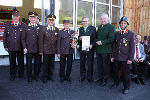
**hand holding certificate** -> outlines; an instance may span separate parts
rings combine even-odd
[[[82,51],[89,51],[90,43],[90,36],[82,36]]]

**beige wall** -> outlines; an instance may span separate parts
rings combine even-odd
[[[150,0],[124,0],[124,15],[128,17],[130,21],[130,24],[129,29],[138,34],[141,34],[143,36],[147,36],[145,35],[149,36],[150,34],[150,27],[147,26],[150,26]]]
[[[21,7],[17,7],[17,9],[20,13],[21,20],[23,18],[25,18],[27,21],[28,17],[28,12],[33,11],[37,12],[40,17],[41,17],[41,9],[37,9],[37,7],[35,10],[34,5],[34,0],[23,0],[23,6]],[[12,10],[13,7],[7,6],[0,6],[0,9],[7,9]]]

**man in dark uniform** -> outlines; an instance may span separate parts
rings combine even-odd
[[[129,21],[127,17],[123,16],[120,21],[119,23],[120,25],[121,30],[116,33],[116,36],[114,45],[113,50],[113,54],[111,60],[113,63],[114,61],[114,68],[113,66],[114,74],[114,84],[110,87],[113,88],[117,88],[119,84],[120,74],[120,70],[122,66],[123,82],[123,87],[124,85],[123,93],[126,94],[127,94],[130,87],[130,69],[132,62],[134,58],[135,47],[134,38],[134,33],[129,30],[127,30],[127,26],[129,25]]]
[[[73,48],[71,46],[72,41],[71,39],[72,35],[76,32],[74,31],[69,28],[70,24],[70,21],[69,20],[65,20],[63,21],[64,29],[60,30],[58,34],[57,45],[57,55],[59,59],[60,57],[60,74],[59,72],[60,77],[60,81],[63,82],[65,81],[63,80],[66,80],[70,82],[71,82],[70,77],[71,72],[72,68],[73,52]],[[67,59],[67,68],[65,72],[66,57]]]
[[[32,82],[32,79],[34,78],[37,82],[39,79],[39,70],[40,62],[39,47],[39,42],[38,44],[39,40],[40,28],[38,24],[36,24],[36,16],[37,16],[39,15],[35,12],[29,12],[28,15],[29,15],[29,19],[30,23],[27,25],[26,26],[25,30],[26,44],[24,48],[24,53],[28,55],[26,55],[27,69],[27,74],[28,82]],[[34,77],[33,78],[32,72],[32,60],[34,57]]]
[[[47,16],[48,25],[43,27],[42,29],[42,33],[40,34],[39,41],[39,45],[40,55],[43,55],[43,83],[46,83],[47,81],[47,79],[54,81],[53,80],[52,76],[53,74],[55,60],[55,56],[57,44],[57,37],[59,30],[58,28],[54,26],[55,21],[56,17],[54,14],[52,14]]]
[[[87,69],[87,80],[90,82],[94,81],[93,80],[93,69],[94,53],[95,49],[96,37],[96,28],[92,26],[88,26],[89,22],[89,18],[88,17],[84,17],[83,16],[82,21],[83,26],[79,28],[79,43],[80,59],[80,69],[81,81],[84,81],[86,78],[86,69],[85,65],[87,60],[88,71]],[[90,36],[90,44],[89,51],[86,51],[82,50],[82,36]]]
[[[6,25],[4,33],[4,39],[3,41],[5,50],[8,51],[9,55],[10,67],[10,79],[12,82],[15,78],[18,71],[19,78],[22,78],[24,75],[24,61],[23,46],[25,42],[23,39],[24,29],[24,24],[20,22],[19,21],[20,15],[19,17],[19,12],[17,11],[13,11],[12,14],[12,22],[8,22]],[[18,70],[17,72],[16,58],[17,56],[18,66]]]

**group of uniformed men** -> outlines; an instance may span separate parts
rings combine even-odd
[[[39,74],[42,70],[42,82],[45,83],[49,80],[53,81],[53,74],[55,62],[55,53],[60,59],[60,69],[59,73],[60,77],[60,81],[62,82],[66,81],[71,82],[70,76],[72,68],[73,54],[74,49],[70,46],[72,42],[71,37],[77,33],[69,28],[70,24],[70,20],[64,20],[63,23],[64,28],[61,30],[54,26],[56,17],[54,14],[47,15],[47,19],[48,25],[44,26],[39,25],[38,14],[35,12],[28,12],[29,18],[29,24],[25,24],[19,21],[19,11],[15,10],[12,14],[12,22],[8,22],[5,29],[4,36],[4,46],[5,50],[9,52],[10,68],[10,80],[13,81],[16,77],[18,72],[19,79],[24,77],[24,54],[26,54],[26,59],[27,81],[30,83],[33,79],[37,81],[39,80]],[[120,21],[120,31],[115,33],[115,27],[108,22],[108,15],[104,13],[100,15],[101,24],[98,28],[98,30],[93,26],[89,26],[89,17],[82,17],[82,22],[83,26],[79,28],[79,36],[77,49],[78,48],[80,52],[80,70],[81,82],[86,79],[90,82],[93,82],[93,69],[94,53],[96,49],[97,58],[98,78],[97,82],[98,82],[100,86],[106,86],[109,73],[108,73],[110,58],[112,62],[115,62],[114,70],[115,74],[114,79],[114,83],[111,87],[117,87],[119,84],[120,74],[119,76],[121,66],[122,64],[123,76],[123,84],[124,86],[123,93],[127,94],[129,89],[130,83],[130,66],[133,60],[135,47],[134,46],[134,33],[126,29],[129,24],[128,18],[124,16]],[[82,42],[83,36],[90,36],[90,43],[89,50],[87,51],[82,50]],[[32,61],[34,58],[34,66],[32,69]],[[41,68],[42,57],[43,55],[43,63]],[[18,62],[18,66],[17,68],[16,61],[16,57]],[[64,67],[67,61],[67,68]],[[87,69],[86,71],[86,61],[87,63]]]

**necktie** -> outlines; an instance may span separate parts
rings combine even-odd
[[[19,25],[15,24],[14,24],[15,27]]]
[[[86,32],[86,29],[88,28],[84,28],[84,32]]]
[[[51,33],[52,31],[52,27],[50,27]]]
[[[136,59],[140,58],[139,57],[139,52],[137,44],[136,46]]]
[[[32,25],[33,30],[34,29],[34,25]]]
[[[121,35],[123,36],[124,35],[124,31],[121,31]]]
[[[70,31],[66,30],[67,33],[70,33],[68,32]]]

